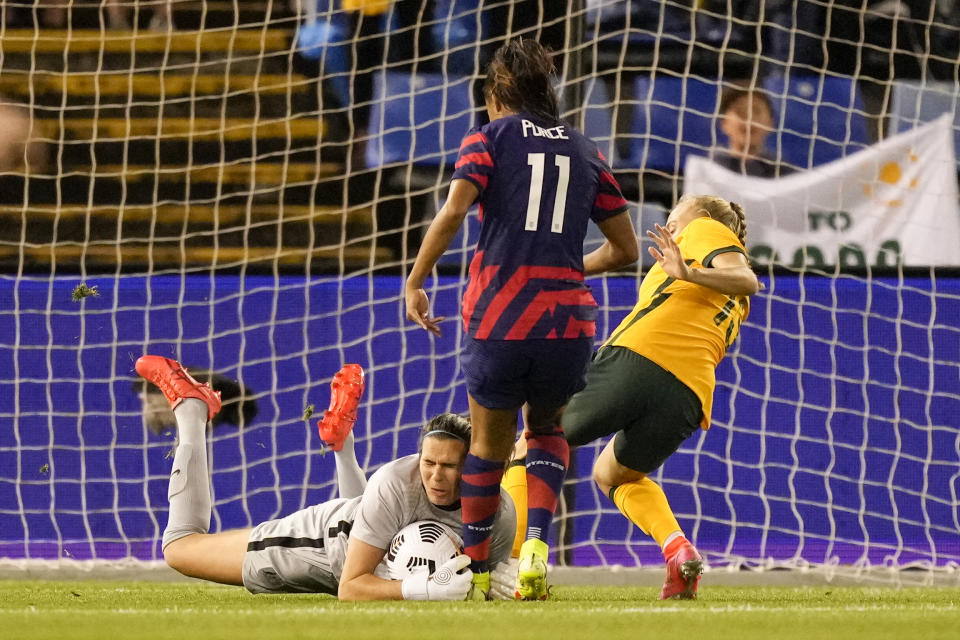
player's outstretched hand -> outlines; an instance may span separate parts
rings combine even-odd
[[[655,224],[656,233],[647,230],[647,235],[657,243],[659,250],[651,246],[648,250],[651,256],[656,260],[667,275],[678,280],[688,280],[690,269],[685,262],[678,245],[670,232],[663,226]]]
[[[490,588],[489,595],[491,599],[500,600],[512,600],[516,599],[516,584],[518,569],[518,561],[515,557],[506,561],[498,563],[491,571],[490,576]]]
[[[439,326],[439,322],[445,320],[445,317],[429,317],[429,301],[425,291],[422,289],[411,289],[407,288],[405,293],[406,311],[407,319],[416,323],[428,331],[438,336],[442,335]]]
[[[471,559],[463,553],[441,564],[432,575],[422,572],[416,573],[404,579],[401,586],[404,599],[409,600],[434,600],[461,601],[465,599],[471,587],[473,574],[468,568]]]

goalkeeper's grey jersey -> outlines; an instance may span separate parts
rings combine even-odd
[[[339,580],[347,554],[347,544],[350,538],[355,538],[377,548],[386,550],[394,536],[407,525],[422,520],[437,520],[459,533],[462,527],[459,500],[449,507],[438,507],[429,501],[420,476],[419,455],[413,454],[386,464],[370,477],[361,497],[332,500],[302,510],[280,519],[262,523],[251,532],[250,540],[255,543],[264,539],[308,539],[321,538],[327,569]],[[509,558],[517,523],[517,515],[509,495],[500,488],[500,504],[490,541],[490,562],[494,564]],[[310,554],[308,549],[299,549],[300,554]],[[278,563],[276,559],[270,561],[274,566]]]
[[[386,549],[395,534],[409,524],[423,520],[435,520],[447,525],[458,533],[463,526],[459,500],[448,507],[442,507],[432,504],[428,499],[419,472],[419,455],[413,454],[389,463],[377,471],[370,479],[357,507],[350,536],[381,549]],[[516,515],[513,503],[506,491],[501,488],[501,502],[492,532],[490,560],[493,564],[509,558],[515,536]]]
[[[350,537],[386,551],[393,537],[408,524],[424,520],[436,520],[459,532],[462,528],[460,502],[446,508],[435,506],[427,498],[419,473],[418,455],[414,454],[386,464],[371,477],[362,496],[349,499],[336,499],[298,511],[283,518],[264,522],[252,529],[243,563],[243,583],[252,593],[289,592],[318,592],[336,594]],[[490,559],[493,564],[505,560],[510,556],[515,533],[516,517],[514,506],[508,494],[501,487],[501,503],[492,533]]]

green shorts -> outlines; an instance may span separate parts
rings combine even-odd
[[[573,446],[580,446],[616,432],[614,451],[617,461],[628,468],[645,473],[652,473],[691,435],[699,428],[702,416],[702,406],[696,394],[671,373],[652,361],[625,347],[608,346],[600,349],[594,356],[587,370],[585,388],[572,397],[563,415],[562,424],[568,442]]]

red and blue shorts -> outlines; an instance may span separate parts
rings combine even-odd
[[[467,384],[468,391],[477,403],[488,409],[518,409],[525,403],[544,409],[564,406],[573,395],[585,386],[585,372],[593,350],[593,338],[514,340],[479,340],[466,336],[461,356],[461,365]]]

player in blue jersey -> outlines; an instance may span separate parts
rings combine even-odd
[[[596,144],[561,121],[553,84],[554,68],[548,52],[534,40],[515,40],[501,46],[490,63],[484,87],[489,124],[472,130],[464,137],[447,199],[427,231],[405,288],[407,318],[439,336],[442,317],[431,317],[424,282],[462,224],[469,208],[478,202],[482,228],[461,309],[465,338],[461,361],[467,385],[473,434],[461,481],[464,543],[474,574],[473,598],[481,599],[489,592],[489,536],[499,500],[499,485],[516,436],[520,408],[527,428],[528,525],[518,564],[517,597],[524,599],[546,598],[547,535],[569,460],[569,450],[558,421],[569,398],[584,386],[584,372],[592,351],[597,305],[583,276],[627,266],[638,259],[638,241],[620,189]],[[607,241],[592,253],[583,256],[583,243],[590,220],[599,225]]]

